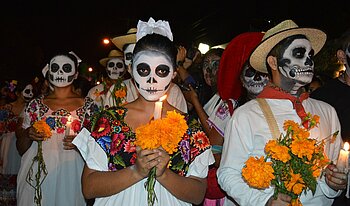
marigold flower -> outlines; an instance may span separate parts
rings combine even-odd
[[[292,171],[291,173],[291,177],[289,181],[285,181],[286,189],[291,192],[292,192],[297,195],[301,194],[304,188],[305,187],[303,178],[302,178],[301,174],[294,174]]]
[[[245,162],[245,166],[242,170],[242,175],[246,182],[251,186],[260,189],[267,188],[270,186],[271,180],[275,178],[273,174],[274,171],[272,167],[272,162],[265,162],[264,157],[257,158],[255,157],[249,157],[249,159]]]
[[[309,161],[310,161],[315,150],[315,145],[316,141],[314,140],[310,140],[311,139],[307,140],[296,140],[292,141],[291,145],[290,145],[292,153],[296,155],[300,158],[303,158],[305,155]]]
[[[269,155],[274,159],[279,160],[285,163],[291,159],[291,157],[289,154],[289,148],[286,146],[280,145],[274,140],[270,140],[265,146],[265,152]]]
[[[44,134],[44,140],[45,140],[51,137],[52,133],[51,132],[51,127],[46,123],[45,119],[44,119],[34,122],[33,126],[36,130],[39,134],[40,133]]]

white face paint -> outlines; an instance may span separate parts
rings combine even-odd
[[[23,99],[24,97],[25,102],[29,102],[33,97],[34,96],[33,91],[33,86],[30,84],[29,84],[23,89],[22,93]]]
[[[59,55],[51,59],[49,66],[49,80],[51,84],[57,87],[65,87],[73,83],[73,82],[76,77],[76,70],[74,62],[69,58],[65,56],[61,55]]]
[[[169,88],[171,81],[175,75],[173,66],[169,60],[163,54],[156,52],[152,52],[146,51],[144,52],[139,52],[133,61],[132,68],[132,72],[137,88],[139,92],[146,100],[151,101],[156,101],[166,93]]]
[[[121,58],[112,58],[107,62],[106,69],[107,73],[109,77],[109,78],[113,79],[117,79],[123,75],[125,70],[125,65],[124,67],[123,59]]]
[[[296,39],[288,46],[283,55],[282,64],[283,65],[279,65],[279,70],[283,76],[284,76],[288,79],[294,80],[295,84],[299,86],[303,86],[311,82],[313,77],[314,71],[314,63],[312,59],[314,55],[314,50],[312,49],[310,41],[306,39]]]
[[[134,48],[136,44],[130,44],[125,48],[124,53],[124,57],[125,65],[127,65],[127,66],[131,64],[133,52]]]
[[[267,83],[268,83],[269,79],[267,74],[263,73],[257,71],[248,64],[245,64],[243,67],[241,79],[243,87],[247,90],[248,94],[248,98],[249,97],[257,96],[263,89]]]

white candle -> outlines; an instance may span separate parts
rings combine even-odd
[[[159,119],[161,118],[162,114],[162,102],[163,104],[162,100],[163,101],[166,99],[167,95],[162,96],[159,100],[160,101],[155,102],[154,115],[153,113],[154,120]]]
[[[342,171],[347,172],[349,167],[349,143],[347,142],[344,143],[344,148],[340,150],[339,156],[338,158],[337,165],[336,165],[338,169]]]
[[[72,118],[73,117],[69,116],[67,122],[66,123],[66,127],[65,134],[66,136],[71,135],[72,135],[71,128]]]

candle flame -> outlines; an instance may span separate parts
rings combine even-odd
[[[68,120],[66,121],[71,122],[72,118],[70,114],[68,117]]]
[[[159,101],[164,101],[167,97],[167,95],[162,95],[164,96],[160,97]]]
[[[348,142],[345,142],[344,145],[344,150],[347,151],[348,151],[350,146]]]

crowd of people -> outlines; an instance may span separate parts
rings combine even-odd
[[[345,143],[350,141],[349,126],[349,110],[347,104],[350,100],[350,31],[340,35],[335,42],[338,65],[345,67],[345,73],[322,82],[315,57],[325,46],[327,34],[316,28],[301,28],[292,20],[284,20],[265,32],[249,31],[237,35],[223,48],[212,48],[203,55],[198,49],[176,46],[169,21],[150,18],[147,22],[141,20],[124,34],[113,38],[114,48],[98,62],[105,68],[101,84],[95,85],[79,73],[79,66],[82,61],[74,51],[59,52],[51,57],[42,70],[42,76],[33,78],[28,81],[5,80],[1,81],[0,121],[0,204],[5,206],[50,205],[66,206],[115,205],[182,205],[195,206],[320,205],[329,206],[350,205],[348,167],[350,167],[348,154],[345,169],[339,166],[338,158]],[[293,138],[284,140],[288,133]],[[278,174],[277,169],[282,170],[284,175]],[[262,178],[266,185],[261,186]]]

